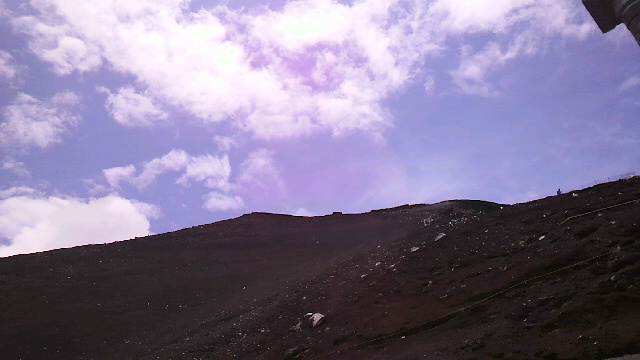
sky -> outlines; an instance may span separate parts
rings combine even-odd
[[[468,198],[511,204],[540,198],[619,174],[640,171],[640,48],[623,25],[603,35],[579,0],[276,0],[272,1],[146,0],[0,0],[0,257],[87,244],[107,243],[209,223],[256,211],[310,216],[341,212],[360,212],[408,204]]]

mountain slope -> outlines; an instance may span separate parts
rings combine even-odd
[[[2,359],[27,358],[93,359],[134,358],[153,352],[156,348],[181,337],[183,333],[200,322],[258,298],[275,295],[291,284],[313,275],[352,254],[405,235],[419,227],[418,214],[424,211],[425,205],[354,215],[334,215],[311,218],[259,213],[248,214],[235,219],[164,234],[104,245],[92,245],[0,259],[0,324],[0,354]]]
[[[188,334],[187,340],[166,347],[146,358],[275,359],[486,359],[598,359],[640,352],[640,243],[640,203],[640,180],[633,178],[563,195],[478,213],[469,212],[464,202],[450,202],[446,211],[425,215],[430,224],[380,247],[361,252],[328,271],[300,284],[284,296],[248,308],[227,319],[214,319]],[[327,320],[318,328],[312,328],[303,318],[306,312],[321,312]],[[299,320],[303,320],[301,331],[290,331]],[[604,208],[584,216],[566,218]]]
[[[82,247],[0,259],[0,323],[0,353],[3,359],[38,358],[63,359],[412,359],[475,359],[492,358],[597,359],[640,352],[640,207],[640,179],[635,177],[533,202],[508,206],[476,201],[451,201],[430,205],[407,206],[361,214],[338,214],[314,218],[255,213],[238,218],[170,233],[106,245]],[[303,315],[317,311],[327,316],[321,325],[313,329]],[[300,330],[291,330],[301,320]]]

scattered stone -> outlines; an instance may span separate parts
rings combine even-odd
[[[444,233],[439,233],[436,237],[434,241],[437,241],[441,239],[447,235]]]
[[[289,360],[302,359],[301,355],[306,352],[310,349],[310,346],[306,344],[302,345],[300,345],[290,349],[285,353],[284,360]]]
[[[302,322],[299,318],[298,321],[298,323],[294,326],[290,328],[290,331],[294,331],[293,332],[297,331],[301,331]]]
[[[475,340],[471,345],[471,350],[474,351],[480,350],[486,346],[485,341],[481,339],[477,339],[479,340]]]
[[[640,360],[640,354],[636,354],[634,355],[628,355],[620,357],[605,359],[608,360]]]
[[[314,328],[318,326],[324,322],[325,317],[323,314],[319,313],[308,313],[304,316],[308,317],[312,327]]]
[[[412,247],[411,250],[411,252],[415,252],[419,250],[421,248],[417,247]]]

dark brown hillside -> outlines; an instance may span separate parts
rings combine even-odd
[[[253,213],[239,218],[162,235],[101,246],[90,246],[0,259],[1,358],[6,359],[428,359],[600,359],[640,352],[640,202],[640,178],[635,177],[533,202],[508,206],[476,201],[450,201],[427,206],[408,206],[356,215],[335,215],[313,218]],[[308,311],[325,314],[325,322],[313,329],[303,317]],[[298,322],[302,318],[301,330],[291,330]]]
[[[304,281],[285,295],[247,308],[229,319],[212,319],[188,334],[184,341],[170,345],[145,358],[248,359],[600,359],[640,352],[640,246],[640,203],[640,179],[634,178],[563,195],[478,213],[469,210],[470,202],[448,202],[434,205],[442,208],[435,214],[424,214],[431,224],[381,247],[358,253],[326,272]],[[318,311],[327,316],[321,327],[313,329],[305,321],[300,331],[290,330],[305,313]],[[616,206],[563,222],[566,218],[612,206]],[[447,234],[435,242],[440,233]]]
[[[350,255],[402,236],[418,228],[420,215],[426,211],[426,206],[410,206],[358,215],[334,215],[310,218],[258,213],[248,214],[238,218],[170,233],[111,244],[79,247],[0,259],[0,359],[56,358],[61,359],[123,359],[143,356],[166,344],[181,339],[183,333],[205,320],[234,311],[255,299],[282,294],[293,283],[314,275]]]

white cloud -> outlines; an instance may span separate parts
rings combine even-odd
[[[469,46],[464,47],[462,53],[462,58],[458,68],[450,72],[455,85],[458,87],[459,91],[465,94],[485,96],[489,96],[498,95],[497,91],[493,89],[491,84],[487,78],[490,71],[504,64],[518,55],[521,50],[520,46],[515,45],[503,52],[500,45],[492,42],[487,45],[482,51],[472,54]]]
[[[434,18],[440,18],[440,28],[453,34],[485,34],[492,38],[480,51],[474,51],[470,45],[462,45],[461,50],[461,60],[457,69],[450,71],[454,83],[461,93],[483,96],[492,96],[500,94],[489,79],[489,75],[510,61],[525,56],[531,56],[544,51],[546,42],[552,37],[560,36],[583,40],[596,29],[592,21],[583,17],[584,9],[578,8],[582,5],[568,1],[546,0],[501,0],[488,2],[465,0],[437,0],[430,10]]]
[[[236,182],[245,186],[257,187],[265,189],[272,189],[280,191],[284,190],[284,183],[280,176],[279,172],[275,166],[273,157],[274,151],[269,150],[262,148],[250,154],[246,160],[241,164],[239,174]]]
[[[379,103],[409,81],[415,65],[425,53],[438,48],[429,43],[427,33],[418,31],[425,24],[414,17],[413,10],[424,7],[416,0],[401,0],[402,7],[378,0],[363,0],[348,6],[329,0],[299,1],[289,3],[280,13],[263,8],[257,14],[232,11],[223,7],[191,13],[186,11],[187,1],[137,1],[132,6],[108,2],[77,2],[66,0],[41,0],[30,3],[39,13],[35,16],[24,16],[14,20],[14,27],[30,36],[32,50],[44,60],[52,63],[59,74],[90,70],[99,65],[98,56],[118,72],[132,75],[159,100],[182,107],[207,123],[236,119],[235,125],[257,136],[265,138],[283,138],[303,135],[315,131],[329,131],[338,136],[355,131],[378,133],[391,124],[389,114]],[[246,28],[250,33],[239,33],[236,28]]]
[[[468,0],[438,0],[433,3],[430,11],[443,19],[440,24],[453,31],[459,32],[476,31],[503,30],[513,19],[511,14],[514,8],[525,6],[536,2],[538,0],[494,0],[489,5],[486,1]]]
[[[200,156],[191,157],[185,168],[183,175],[175,182],[182,185],[188,184],[190,180],[203,183],[207,188],[218,189],[226,191],[230,190],[229,178],[231,174],[231,168],[228,157],[224,156],[219,158],[208,154]]]
[[[175,149],[162,156],[151,160],[142,166],[140,173],[136,175],[136,167],[132,164],[127,166],[110,168],[102,171],[107,183],[113,188],[118,189],[123,181],[130,184],[141,190],[153,183],[158,177],[168,172],[182,172],[181,176],[176,180],[177,184],[187,186],[193,181],[202,183],[206,188],[230,191],[233,186],[228,182],[231,175],[231,167],[227,156],[216,157],[209,154],[193,156],[182,150]]]
[[[121,183],[129,183],[141,191],[151,184],[160,176],[168,172],[175,172],[180,174],[175,182],[182,186],[188,186],[193,182],[201,183],[205,188],[217,190],[205,194],[203,207],[211,211],[223,211],[236,210],[244,207],[243,199],[230,193],[236,186],[230,182],[231,173],[232,169],[227,155],[217,157],[209,154],[193,156],[182,150],[175,149],[162,156],[151,160],[143,165],[139,173],[134,165],[104,169],[103,174],[107,182],[112,189],[120,189]]]
[[[41,194],[36,190],[28,187],[22,186],[17,186],[19,187],[14,187],[3,190],[0,190],[0,200],[1,200],[16,196],[32,195]]]
[[[102,171],[105,178],[110,187],[117,189],[120,189],[120,182],[127,182],[131,183],[135,176],[136,169],[134,165],[130,165],[123,167],[117,167],[106,169]]]
[[[101,183],[101,181],[94,179],[84,178],[86,179],[82,179],[82,183],[89,193],[89,194],[93,196],[109,194],[114,193],[114,189],[120,189],[117,187],[113,187],[107,186]]]
[[[13,24],[17,30],[30,36],[29,49],[43,60],[51,64],[55,73],[59,75],[66,75],[75,71],[82,72],[94,70],[100,66],[102,62],[98,46],[92,43],[87,42],[76,36],[69,35],[73,32],[72,27],[55,17],[53,6],[45,1],[37,3],[42,12],[43,20],[33,16],[25,16],[14,19]]]
[[[23,93],[19,93],[13,103],[3,109],[3,115],[4,121],[0,123],[0,142],[6,145],[16,143],[24,147],[32,147],[47,148],[53,144],[61,142],[61,137],[69,128],[77,125],[81,118],[72,111],[79,103],[80,99],[78,95],[68,91],[57,94],[47,101],[41,101]]]
[[[497,47],[486,46],[478,53],[468,50],[453,76],[463,91],[483,95],[494,92],[485,74],[514,59],[539,52],[548,37],[560,36],[583,39],[596,28],[571,0],[499,0],[490,2],[466,0],[359,0],[344,4],[334,0],[307,0],[289,1],[279,11],[263,7],[246,10],[232,10],[224,6],[192,12],[188,10],[189,0],[137,1],[114,1],[32,0],[31,4],[37,13],[14,18],[14,27],[29,36],[32,51],[61,74],[89,71],[106,62],[113,71],[134,77],[141,93],[125,88],[111,98],[110,108],[117,120],[130,126],[151,126],[164,117],[160,104],[180,107],[206,123],[230,122],[238,128],[260,138],[291,138],[327,131],[337,137],[361,131],[378,138],[393,122],[384,100],[408,87],[429,57],[445,52],[448,38],[480,33],[489,37]],[[485,60],[483,67],[473,70],[468,63],[476,59]]]
[[[209,192],[205,197],[205,202],[203,207],[212,212],[219,211],[225,211],[238,210],[244,207],[244,203],[241,197],[217,192]]]
[[[18,161],[10,157],[8,157],[3,160],[2,165],[0,169],[9,171],[16,175],[20,177],[29,177],[30,173],[23,162]]]
[[[276,165],[274,157],[274,151],[261,148],[249,154],[245,160],[240,164],[238,172],[235,178],[234,189],[234,193],[251,204],[253,208],[269,206],[275,202],[283,200],[286,195],[285,184]]]
[[[13,62],[14,60],[11,54],[3,50],[0,50],[0,76],[8,79],[12,79],[18,72],[18,68]]]
[[[147,187],[150,184],[159,176],[169,171],[180,171],[185,168],[190,158],[189,154],[182,150],[176,150],[174,149],[161,157],[153,159],[143,166],[140,175],[135,178],[133,184],[140,189]]]
[[[144,94],[139,94],[130,86],[126,86],[119,89],[114,95],[111,91],[104,87],[98,87],[97,90],[108,95],[105,106],[115,121],[124,126],[131,127],[149,127],[165,121],[168,117],[168,114],[159,108],[159,106],[153,98]]]
[[[426,78],[423,84],[424,89],[426,94],[429,95],[433,95],[435,92],[436,86],[436,82],[435,78],[433,74],[429,74]]]
[[[288,52],[300,53],[320,43],[340,44],[346,41],[353,24],[352,13],[353,7],[332,1],[318,0],[294,1],[286,3],[282,12],[268,11],[252,19],[253,32],[264,42]]]
[[[128,239],[137,236],[144,236],[150,233],[149,218],[157,218],[159,210],[156,206],[116,196],[108,196],[89,200],[69,197],[45,197],[33,192],[20,191],[0,201],[0,236],[9,240],[10,245],[0,245],[0,257],[8,256],[87,244],[97,244]]]
[[[217,145],[219,151],[222,152],[228,152],[233,148],[238,147],[239,145],[237,141],[231,137],[221,136],[215,135],[217,136],[214,136],[213,140]]]
[[[571,1],[555,0],[494,0],[490,2],[473,0],[436,0],[430,8],[430,12],[433,17],[439,20],[439,25],[444,30],[459,34],[474,33],[504,33],[510,31],[519,24],[528,26],[522,27],[526,30],[535,29],[541,35],[557,34],[583,39],[591,32],[595,31],[595,25],[580,15],[585,13],[580,4]]]
[[[315,216],[317,215],[310,211],[305,208],[299,208],[292,214],[295,216],[301,216],[310,217]]]
[[[161,176],[170,172],[175,173],[176,178],[175,183],[182,186],[189,186],[193,183],[200,183],[204,188],[211,189],[204,197],[205,202],[203,207],[211,211],[226,211],[239,209],[245,207],[245,196],[249,199],[259,202],[270,197],[279,197],[284,195],[285,185],[275,164],[273,151],[262,148],[250,153],[244,161],[240,164],[237,176],[232,180],[232,168],[227,155],[215,156],[210,154],[196,155],[191,155],[184,151],[175,149],[162,156],[155,158],[139,167],[132,165],[109,168],[102,171],[104,177],[111,189],[119,190],[123,184],[130,184],[139,190],[143,190],[154,182]],[[94,188],[98,188],[97,184],[91,183]]]
[[[633,76],[624,81],[619,87],[618,90],[620,92],[625,92],[630,90],[636,87],[640,86],[640,77],[638,76]]]

